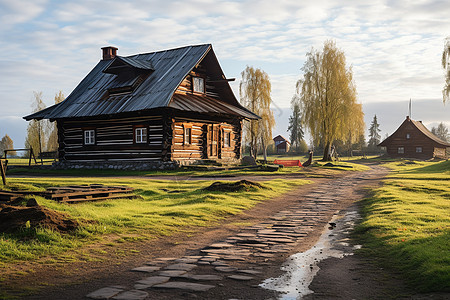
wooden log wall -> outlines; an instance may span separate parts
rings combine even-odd
[[[205,95],[216,98],[220,98],[219,94],[216,88],[213,84],[209,83],[211,82],[211,77],[207,76],[206,69],[201,65],[200,65],[196,68],[195,68],[189,73],[178,87],[176,91],[178,93],[184,93],[184,94],[193,92],[192,79],[193,81],[192,77],[201,77],[205,79]]]
[[[218,123],[214,123],[210,121],[206,121],[200,122],[196,120],[183,119],[173,120],[173,133],[172,150],[171,154],[172,160],[186,160],[211,159],[222,159],[227,160],[240,158],[241,136],[241,124],[238,120],[232,124],[224,122]],[[214,125],[218,130],[217,142],[217,156],[211,156],[209,152],[209,144],[211,141],[208,135],[208,128]],[[191,144],[186,144],[184,135],[185,128],[191,128]],[[225,147],[224,142],[224,132],[229,132],[230,136],[229,147]]]
[[[163,139],[164,136],[163,129],[164,124],[161,116],[156,116],[138,117],[118,119],[100,120],[89,120],[79,121],[73,120],[58,123],[58,134],[60,159],[75,161],[101,161],[105,160],[118,161],[132,161],[161,160],[164,146]],[[134,126],[144,126],[148,128],[148,138],[147,143],[140,144],[134,143]],[[83,140],[83,129],[95,129],[95,145],[84,145]]]

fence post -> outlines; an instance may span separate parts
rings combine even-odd
[[[3,184],[4,185],[6,185],[6,172],[5,168],[3,164],[3,160],[0,160],[0,165],[1,173]]]

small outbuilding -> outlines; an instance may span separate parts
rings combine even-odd
[[[413,158],[423,159],[438,158],[446,159],[447,157],[446,150],[450,148],[450,143],[442,140],[437,137],[424,126],[421,121],[416,121],[407,116],[405,120],[394,133],[387,138],[378,145],[380,147],[385,147],[388,155],[392,157]]]
[[[140,169],[173,167],[178,165],[189,164],[204,160],[237,161],[241,156],[242,124],[244,120],[261,118],[239,104],[229,84],[233,79],[226,78],[210,43],[128,56],[119,56],[115,47],[102,47],[103,58],[63,102],[23,118],[27,120],[48,119],[57,123],[59,163],[69,167],[118,168],[127,168]]]
[[[274,138],[273,138],[275,145],[276,149],[276,153],[279,154],[287,153],[290,149],[290,143],[287,139],[280,135],[279,135]]]

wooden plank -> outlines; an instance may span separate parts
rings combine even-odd
[[[86,199],[87,198],[70,199],[66,199],[59,201],[62,202],[67,203],[78,202],[97,201],[101,200],[116,199],[142,199],[142,197],[141,196],[132,194],[133,195],[127,194],[115,194],[117,195],[113,195],[106,197],[102,197]]]

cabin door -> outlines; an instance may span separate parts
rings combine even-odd
[[[207,140],[208,144],[208,158],[217,158],[218,156],[218,151],[219,131],[219,125],[216,125],[212,124],[208,126]]]

